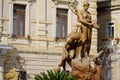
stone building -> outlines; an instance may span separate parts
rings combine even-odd
[[[107,0],[99,0],[97,4],[98,7],[97,10],[98,15],[97,16],[98,20],[97,18],[98,22],[99,26],[100,26],[100,30],[98,32],[98,37],[99,35],[98,40],[98,45],[101,46],[102,42],[103,39],[107,38],[111,39],[115,38],[119,38],[120,36],[119,37],[120,33],[119,29],[120,30],[119,24],[120,20],[119,22],[120,8],[120,1],[118,0],[109,0],[111,1]],[[118,46],[120,49],[119,45]]]
[[[74,0],[0,0],[0,35],[1,39],[0,44],[0,79],[3,80],[4,78],[4,74],[8,72],[8,70],[14,67],[18,69],[21,74],[22,77],[23,75],[24,80],[34,80],[34,78],[35,74],[51,69],[55,68],[59,63],[61,58],[62,48],[69,35],[75,27],[72,26],[78,21],[76,21],[76,17],[69,8],[68,5],[69,2],[73,4]],[[117,20],[119,15],[119,4],[113,2],[114,4],[108,0],[105,5],[106,8],[102,8],[105,6],[98,6],[98,5],[103,2],[107,0],[89,0],[90,6],[89,10],[91,13],[93,22],[97,22],[100,26],[100,29],[98,33],[97,30],[93,29],[92,44],[90,54],[92,56],[97,54],[97,47],[100,46],[102,38],[106,38],[107,33],[111,36],[107,36],[109,37],[113,36],[109,31],[105,34],[106,30],[105,27],[107,22],[104,23],[104,21],[108,21],[108,25],[111,24],[111,29],[115,30],[117,31],[113,31],[114,35],[114,37],[119,37],[119,20]],[[80,9],[82,8],[82,4],[83,0],[76,0],[78,4],[77,3],[77,8]],[[117,4],[117,6],[113,6],[112,8],[108,8],[115,4]],[[113,29],[112,26],[116,26]],[[107,8],[106,4],[108,4]],[[104,9],[106,10],[101,10]]]
[[[120,26],[119,28],[120,19],[119,21],[120,15],[120,1],[118,0],[99,0],[97,3],[97,21],[100,27],[100,30],[98,32],[98,49],[100,49],[104,45],[108,45],[109,43],[109,47],[111,47],[110,43],[112,43],[114,46],[114,41],[119,41],[120,37]],[[117,45],[118,50],[115,50],[114,54],[111,55],[110,62],[110,66],[108,66],[107,65],[106,70],[108,69],[109,70],[104,76],[105,79],[101,79],[104,80],[119,80],[120,78],[119,73],[120,75],[120,57],[118,53],[117,55],[117,51],[120,52],[120,44]],[[104,42],[107,42],[107,44],[106,43],[104,44]],[[105,70],[104,72],[106,72]]]

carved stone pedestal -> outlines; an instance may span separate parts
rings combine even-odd
[[[76,60],[72,60],[72,72],[71,73],[72,75],[77,77],[77,80],[92,80],[93,79],[93,75],[95,71],[90,65],[90,61],[86,58],[85,58],[83,59],[81,60],[83,61]]]

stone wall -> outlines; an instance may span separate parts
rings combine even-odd
[[[39,74],[40,72],[44,72],[48,70],[51,70],[57,66],[60,62],[61,58],[61,54],[59,53],[60,54],[52,53],[46,53],[42,52],[44,53],[32,52],[27,52],[21,51],[23,52],[18,52],[15,57],[15,52],[14,54],[10,53],[6,56],[6,60],[4,62],[4,67],[5,65],[4,70],[4,74],[8,72],[9,70],[10,69],[14,67],[15,68],[19,70],[20,71],[26,71],[27,75],[26,78],[27,76],[27,80],[34,80],[35,74]]]

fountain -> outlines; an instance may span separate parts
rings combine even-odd
[[[59,67],[63,67],[64,71],[66,71],[66,62],[70,65],[71,69],[71,75],[77,77],[77,80],[120,80],[119,73],[120,75],[120,71],[118,71],[120,66],[120,54],[118,50],[117,49],[117,45],[119,41],[119,39],[104,39],[103,42],[102,46],[97,55],[91,58],[90,56],[89,58],[89,53],[91,44],[92,28],[94,28],[98,30],[100,28],[96,25],[98,24],[92,23],[92,22],[90,18],[90,14],[87,10],[89,6],[89,3],[85,1],[83,4],[83,11],[79,11],[74,4],[74,3],[69,5],[69,7],[72,11],[77,17],[77,19],[78,23],[74,26],[78,27],[70,34],[69,38],[63,48],[62,59],[60,65],[59,63]],[[114,73],[116,72],[117,74]]]
[[[63,68],[66,73],[66,62],[70,65],[71,69],[71,74],[72,76],[76,76],[77,78],[77,80],[100,80],[100,78],[102,66],[98,60],[99,56],[95,57],[91,59],[89,56],[90,49],[91,45],[92,29],[93,28],[97,29],[98,30],[99,28],[97,24],[92,22],[90,13],[87,11],[89,7],[89,3],[86,1],[84,1],[83,4],[83,10],[78,10],[76,6],[75,7],[75,3],[67,5],[69,6],[69,7],[72,11],[77,17],[77,22],[79,22],[75,24],[76,28],[70,35],[69,38],[65,44],[63,48],[62,59],[60,65],[59,63],[59,67],[63,67]]]
[[[103,43],[105,43],[103,45],[101,54],[99,56],[100,61],[101,59],[102,69],[102,74],[101,79],[104,80],[119,80],[120,79],[119,75],[120,73],[119,69],[120,65],[120,53],[117,48],[117,43],[118,45],[119,39],[117,38],[113,39],[107,38],[109,39],[104,39]]]

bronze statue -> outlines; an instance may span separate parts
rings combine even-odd
[[[71,60],[75,58],[76,54],[76,48],[78,44],[79,43],[81,38],[83,38],[83,35],[78,32],[78,29],[76,29],[70,34],[69,39],[65,44],[63,47],[62,59],[60,64],[59,65],[60,68],[62,66],[65,71],[66,69],[65,70],[66,61],[71,67]]]
[[[62,59],[60,65],[59,63],[59,67],[63,67],[64,71],[66,71],[66,61],[71,67],[71,74],[72,76],[76,76],[77,78],[77,80],[100,80],[101,73],[102,69],[102,65],[100,64],[99,63],[99,58],[97,57],[95,57],[93,63],[94,61],[94,67],[92,67],[90,62],[89,55],[91,45],[92,29],[92,28],[99,29],[99,28],[96,23],[93,23],[91,19],[91,15],[90,12],[87,11],[89,7],[89,3],[86,1],[84,1],[83,4],[83,10],[78,10],[75,5],[69,5],[69,7],[72,11],[77,17],[77,21],[78,23],[76,25],[77,28],[69,35],[69,38],[65,44],[63,48]],[[55,69],[58,70],[60,70],[60,68]]]
[[[89,7],[89,3],[86,1],[84,1],[83,4],[83,10],[79,10],[74,6],[70,6],[72,11],[77,17],[78,24],[79,23],[81,23],[80,30],[81,28],[81,32],[79,33],[83,34],[83,38],[82,38],[79,40],[83,43],[81,44],[80,42],[76,49],[76,58],[80,59],[81,56],[82,58],[86,56],[87,55],[89,55],[91,43],[92,32],[92,28],[94,28],[99,29],[99,28],[95,22],[94,24],[91,20],[91,16],[90,12],[87,11]]]
[[[69,5],[69,7],[72,11],[77,17],[77,21],[78,23],[76,24],[77,28],[78,29],[76,29],[70,34],[69,39],[65,44],[63,48],[62,59],[60,64],[59,65],[60,68],[62,66],[64,70],[66,70],[65,67],[67,61],[68,63],[71,67],[71,60],[74,59],[80,60],[85,57],[87,57],[87,55],[89,55],[91,43],[92,32],[92,28],[94,28],[99,29],[99,28],[95,22],[94,24],[91,20],[91,16],[90,12],[87,11],[89,7],[89,4],[86,0],[83,4],[83,10],[78,10],[75,5]],[[70,51],[73,50],[73,51],[71,54]]]

